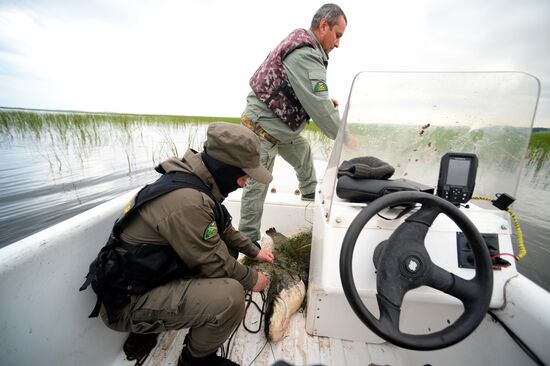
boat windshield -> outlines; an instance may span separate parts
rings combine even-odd
[[[405,178],[436,188],[441,158],[447,152],[475,153],[479,160],[474,196],[494,197],[499,193],[506,193],[515,196],[524,162],[540,92],[540,82],[534,77],[526,73],[510,72],[425,73],[417,72],[361,72],[354,79],[339,132],[322,182],[321,191],[325,216],[329,222],[332,205],[339,200],[335,193],[338,168],[343,161],[362,156],[374,156],[393,166],[396,170],[391,179]],[[353,135],[357,141],[356,148],[345,143],[348,134]]]

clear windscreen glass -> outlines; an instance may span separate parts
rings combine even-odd
[[[325,216],[328,220],[333,203],[339,200],[335,193],[338,166],[344,161],[357,157],[374,156],[393,166],[396,170],[391,179],[404,178],[436,188],[441,158],[446,152],[463,152],[476,154],[479,160],[474,196],[494,197],[498,192],[515,195],[528,145],[540,91],[539,81],[534,77],[525,73],[507,72],[480,73],[361,72],[355,77],[343,117],[343,121],[321,187]],[[356,148],[345,143],[347,133],[353,135],[357,141]]]

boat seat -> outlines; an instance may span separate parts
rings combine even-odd
[[[370,202],[386,194],[402,191],[418,191],[425,192],[430,194],[434,194],[434,188],[430,187],[418,182],[402,178],[393,180],[385,179],[359,179],[344,175],[338,179],[336,187],[336,193],[339,198],[348,200],[352,202],[361,202],[363,203]]]

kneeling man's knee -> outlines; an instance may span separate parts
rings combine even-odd
[[[219,320],[223,323],[228,322],[237,324],[243,318],[245,309],[244,290],[241,284],[237,281],[233,279],[224,279],[223,286],[218,290],[220,290],[219,294],[222,301],[224,301],[225,307],[224,311],[219,314]]]

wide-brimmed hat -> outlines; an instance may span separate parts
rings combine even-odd
[[[260,162],[260,142],[258,136],[247,128],[241,125],[222,122],[215,122],[209,124],[207,131],[207,140],[204,145],[208,155],[226,164],[240,168],[248,175],[260,183],[267,184],[272,181],[272,175]]]

